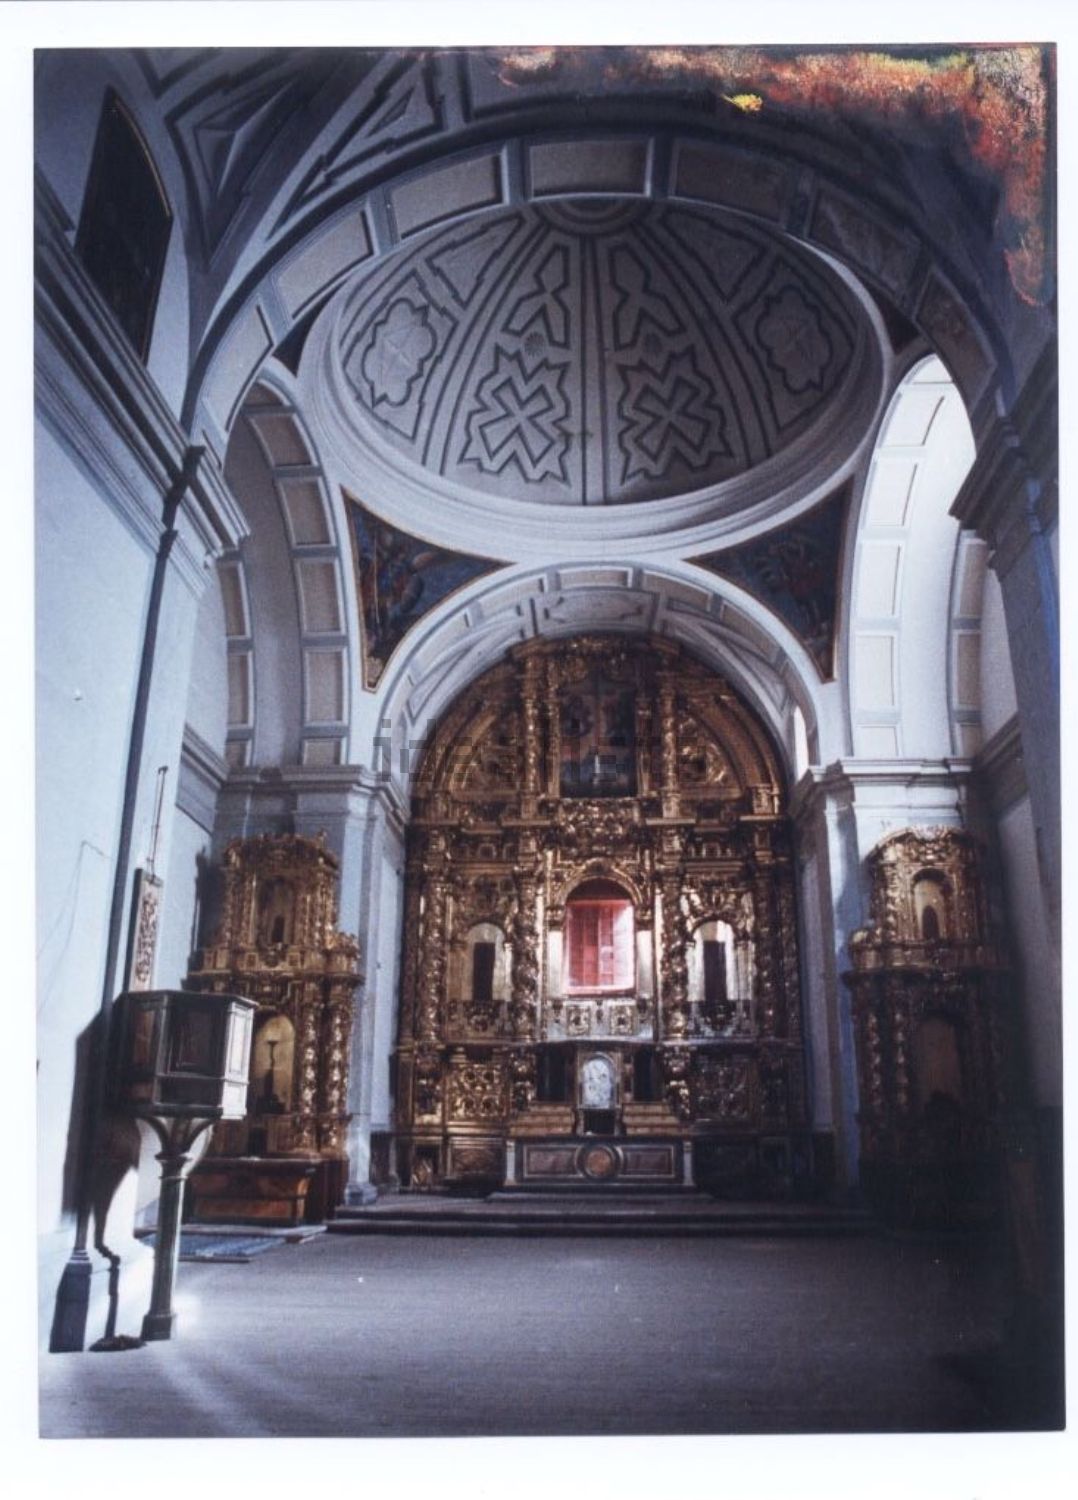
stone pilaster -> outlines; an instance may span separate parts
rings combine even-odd
[[[951,512],[991,547],[990,563],[1000,582],[1016,694],[1021,745],[1036,834],[1037,862],[1047,909],[1057,975],[1059,968],[1061,878],[1060,667],[1058,572],[1053,552],[1058,506],[1057,377],[1054,347],[1042,356],[1008,415],[999,417],[982,439],[977,458]]]

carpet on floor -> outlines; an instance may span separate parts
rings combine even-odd
[[[246,1263],[256,1256],[278,1248],[287,1242],[283,1237],[263,1235],[231,1236],[218,1236],[190,1235],[181,1233],[180,1260],[201,1262],[214,1261]],[[156,1235],[145,1236],[145,1242],[155,1246]]]

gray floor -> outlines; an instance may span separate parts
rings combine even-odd
[[[1036,1382],[999,1351],[1007,1310],[1003,1270],[992,1246],[959,1240],[836,1239],[473,1239],[322,1236],[239,1264],[184,1264],[180,1269],[178,1305],[184,1312],[175,1339],[122,1353],[42,1356],[42,1436],[398,1436],[755,1433],[978,1430],[1038,1425]]]

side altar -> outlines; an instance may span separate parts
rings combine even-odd
[[[346,1144],[348,1076],[355,990],[361,982],[358,942],[338,929],[338,864],[322,838],[265,835],[230,842],[222,859],[223,894],[221,919],[212,941],[197,955],[186,987],[218,993],[239,992],[257,1001],[246,1118],[219,1123],[189,1182],[189,1217],[195,1220],[287,1224],[330,1218],[342,1197],[348,1173]]]

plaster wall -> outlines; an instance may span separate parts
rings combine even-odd
[[[986,742],[1017,713],[1017,702],[1000,585],[995,573],[989,568],[985,576],[981,625],[981,717],[983,738]]]
[[[812,1053],[813,1111],[827,1109],[835,1135],[836,1165],[839,1184],[852,1188],[858,1177],[858,1145],[857,1130],[858,1084],[849,992],[840,977],[849,967],[848,938],[866,919],[851,798],[847,789],[840,786],[818,799],[805,831],[814,855],[805,871],[803,923],[818,922],[819,939],[802,952],[803,973],[806,960],[819,967],[810,976],[808,1023]],[[814,876],[814,890],[809,892],[807,881]]]
[[[1017,969],[1024,1002],[1025,1044],[1034,1103],[1043,1106],[1060,1106],[1062,1099],[1062,1023],[1059,986],[1052,957],[1053,949],[1046,921],[1044,899],[1039,875],[1033,818],[1029,797],[1025,796],[1003,813],[999,821],[999,838],[1003,856],[1005,889],[1013,941],[1013,960]]]
[[[199,859],[210,859],[211,834],[183,810],[177,808],[174,813],[169,861],[164,876],[164,908],[159,935],[155,983],[162,988],[180,987],[188,971],[191,953],[198,943],[198,883]]]
[[[218,575],[214,574],[199,604],[195,625],[192,664],[185,722],[214,752],[223,756],[227,729],[228,687],[225,642],[226,629],[225,615]]]
[[[73,224],[78,221],[95,142],[106,85],[106,71],[91,52],[71,52],[42,49],[35,54],[34,77],[34,133],[36,161]]]
[[[209,859],[212,831],[210,817],[199,818],[178,803],[177,796],[183,772],[172,775],[166,802],[172,806],[168,862],[157,867],[165,882],[157,957],[156,982],[163,987],[179,986],[186,975],[191,952],[198,942],[198,890],[199,858]],[[184,726],[193,731],[213,752],[223,755],[227,724],[227,680],[224,614],[219,585],[215,574],[199,602],[195,624],[190,679]]]
[[[819,860],[814,850],[802,859],[799,868],[800,885],[799,894],[803,1023],[806,1036],[807,1081],[812,1130],[823,1132],[832,1128],[835,1111],[831,1071],[829,1011],[831,1004],[825,948],[826,928],[821,910]]]
[[[42,1230],[53,1230],[72,1209],[67,1171],[68,1132],[81,1106],[73,1091],[79,1040],[98,1012],[123,788],[123,779],[151,560],[48,432],[41,429],[37,447],[37,567],[35,608],[37,637],[37,885],[39,1005],[39,1213]]]

